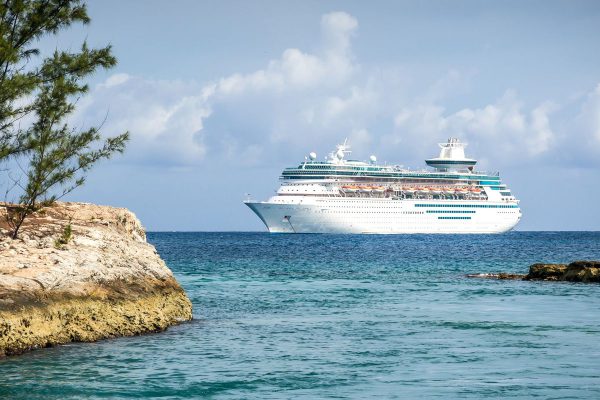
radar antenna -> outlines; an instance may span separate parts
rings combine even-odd
[[[328,161],[334,163],[342,163],[346,161],[344,160],[345,156],[351,153],[350,147],[351,148],[352,147],[348,144],[348,140],[349,139],[345,138],[344,142],[341,144],[336,145],[336,149],[332,152],[329,154]]]

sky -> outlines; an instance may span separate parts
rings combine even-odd
[[[56,48],[76,50],[85,39],[92,46],[111,44],[120,64],[91,78],[89,93],[79,101],[71,122],[82,127],[102,123],[103,135],[112,136],[128,130],[132,138],[125,154],[96,166],[85,185],[66,199],[125,207],[134,211],[149,231],[264,231],[262,223],[242,202],[247,193],[265,201],[277,189],[282,168],[297,165],[312,150],[321,158],[347,137],[356,159],[366,159],[373,153],[379,160],[414,168],[425,167],[423,159],[438,155],[438,144],[453,135],[468,143],[466,155],[479,160],[478,169],[498,172],[521,202],[523,217],[517,230],[600,230],[600,1],[374,1],[171,1],[92,1],[87,3],[92,22],[44,39],[39,45],[44,54]]]

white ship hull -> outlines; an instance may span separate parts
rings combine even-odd
[[[290,196],[276,196],[265,202],[246,201],[245,204],[255,212],[271,233],[321,233],[368,234],[415,234],[419,233],[476,234],[503,233],[510,230],[520,221],[521,213],[517,205],[504,202],[424,199],[399,200],[387,198],[349,198]]]

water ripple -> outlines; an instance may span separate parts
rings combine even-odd
[[[272,235],[253,233],[151,233],[147,235],[187,291],[193,303],[195,320],[157,334],[45,349],[0,361],[0,398],[37,399],[213,398],[217,399],[344,398],[578,398],[600,399],[600,285],[466,279],[466,273],[524,272],[532,262],[567,262],[574,259],[600,258],[600,234],[587,232],[541,233],[514,232],[506,235],[432,236]]]

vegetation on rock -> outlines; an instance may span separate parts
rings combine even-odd
[[[15,204],[6,204],[6,220],[10,228],[10,235],[15,239],[23,223],[28,216],[59,199],[84,183],[86,174],[99,160],[110,158],[113,154],[123,152],[129,137],[128,132],[102,140],[98,126],[80,130],[69,125],[65,120],[74,111],[77,98],[87,92],[89,86],[81,81],[100,69],[109,69],[117,63],[109,46],[98,49],[90,49],[84,41],[79,52],[72,52],[55,50],[51,56],[42,57],[35,46],[40,39],[48,35],[54,35],[76,23],[89,23],[90,19],[84,3],[79,0],[8,0],[0,3],[0,162],[12,159],[8,169],[18,169],[27,164],[20,177],[13,178],[6,192],[15,190],[19,193]],[[31,121],[22,126],[26,118]]]
[[[152,245],[146,242],[144,229],[136,217],[128,210],[89,204],[57,202],[45,209],[44,216],[37,214],[25,222],[25,228],[34,224],[38,229],[24,229],[19,240],[0,240],[0,356],[21,353],[28,350],[73,341],[90,341],[111,337],[132,335],[163,330],[172,325],[192,318],[192,304]],[[57,236],[70,244],[67,251],[61,251],[55,247]],[[4,233],[8,227],[2,218],[4,209],[0,208],[0,232]]]
[[[72,235],[72,228],[70,220],[69,222],[65,227],[61,235],[55,242],[55,248],[60,249],[64,248],[64,246],[68,244],[71,239]]]

